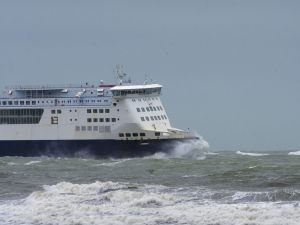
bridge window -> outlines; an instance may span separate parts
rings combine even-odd
[[[110,113],[110,110],[109,109],[105,109],[105,113]]]
[[[141,121],[145,121],[145,118],[143,117],[141,117]]]
[[[99,109],[99,113],[103,113],[105,111],[103,109]]]
[[[97,113],[97,109],[93,109],[93,113]]]
[[[140,108],[136,108],[137,112],[141,112]]]
[[[143,108],[141,108],[142,112],[145,112],[145,108],[141,107]]]
[[[91,113],[91,109],[87,109],[87,113]]]
[[[112,122],[116,122],[116,118],[112,118]]]

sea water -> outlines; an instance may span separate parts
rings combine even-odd
[[[55,158],[39,157],[33,158],[11,157],[0,157],[0,225],[93,225],[119,224],[158,225],[247,225],[300,225],[300,152],[279,151],[275,152],[249,152],[237,151],[212,152],[207,149],[207,144],[201,140],[178,146],[174,151],[169,154],[158,153],[152,156],[141,158],[117,159],[69,158]]]

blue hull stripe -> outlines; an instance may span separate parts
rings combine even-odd
[[[183,139],[180,140],[176,139],[168,139],[166,140],[154,140],[134,141],[106,140],[65,140],[45,141],[41,140],[29,141],[0,141],[0,156],[22,156],[26,157],[37,156],[66,157],[99,157],[103,158],[112,157],[118,158],[131,157],[140,157],[150,155],[159,152],[167,152],[172,150],[176,143],[186,141]]]

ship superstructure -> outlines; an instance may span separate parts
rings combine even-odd
[[[20,155],[24,156],[43,155],[69,155],[73,156],[79,153],[85,153],[102,156],[113,156],[118,157],[150,154],[159,151],[164,151],[166,146],[172,142],[196,138],[189,133],[172,127],[160,98],[162,86],[158,84],[133,85],[120,83],[119,85],[91,85],[41,86],[29,86],[9,87],[3,93],[0,99],[0,155]]]

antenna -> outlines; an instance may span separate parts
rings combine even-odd
[[[121,85],[123,84],[123,80],[127,75],[127,74],[123,72],[123,66],[122,66],[118,64],[117,66],[116,64],[116,72],[119,80],[119,84]]]
[[[145,74],[145,76],[144,85],[148,84],[148,74]]]

